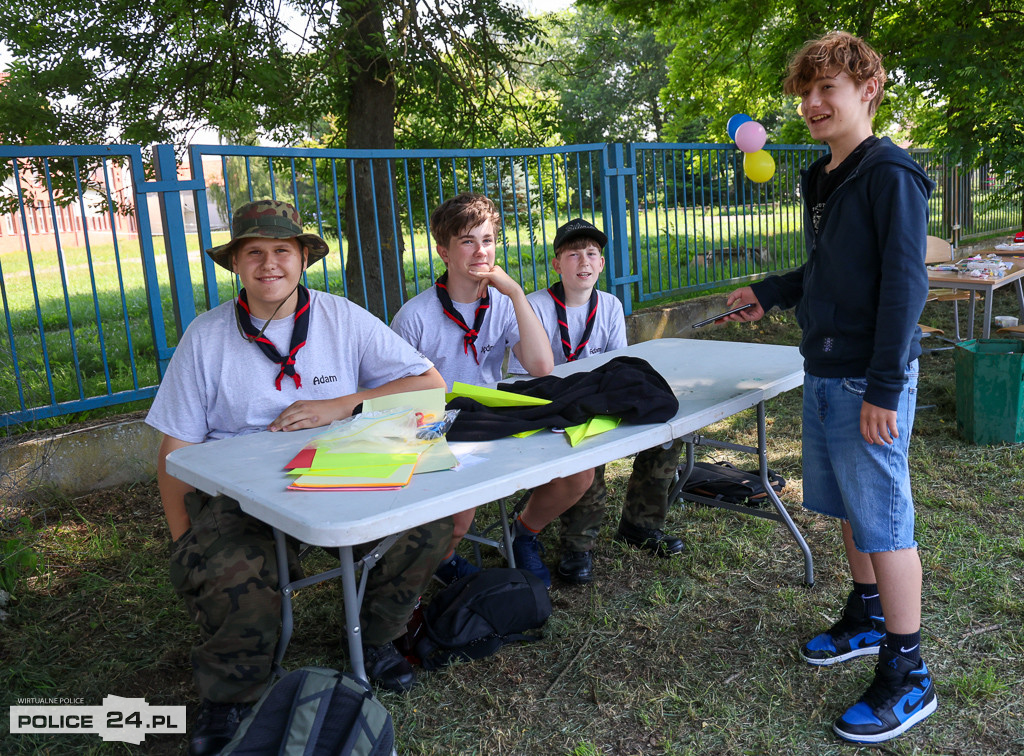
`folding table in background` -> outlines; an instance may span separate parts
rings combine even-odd
[[[1011,262],[1011,268],[1001,277],[990,276],[974,277],[968,274],[955,271],[928,270],[928,288],[945,288],[970,291],[970,309],[968,319],[967,338],[973,338],[975,317],[976,294],[984,293],[984,313],[982,327],[982,338],[990,338],[994,291],[1010,284],[1015,285],[1021,317],[1024,320],[1024,289],[1021,282],[1024,277],[1024,261],[1007,257],[1006,261]],[[979,250],[976,255],[986,256],[995,250]]]

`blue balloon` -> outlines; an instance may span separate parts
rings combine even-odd
[[[752,120],[752,118],[746,114],[742,113],[737,113],[730,117],[727,123],[727,130],[729,138],[734,140],[737,128],[744,123]]]

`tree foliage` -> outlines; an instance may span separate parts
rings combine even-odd
[[[6,141],[25,144],[92,143],[117,139],[135,143],[184,142],[195,129],[209,125],[233,140],[259,136],[287,143],[325,131],[321,120],[329,115],[341,128],[332,129],[337,144],[344,143],[350,108],[360,73],[387,87],[397,82],[394,110],[414,118],[416,107],[447,108],[446,132],[480,132],[493,111],[508,116],[508,88],[517,81],[519,65],[516,51],[536,37],[537,25],[507,0],[445,0],[390,2],[351,0],[325,5],[304,0],[203,2],[166,0],[132,3],[121,0],[65,0],[41,6],[0,0],[0,36],[14,58],[0,94],[0,112]]]
[[[58,0],[45,6],[0,0],[0,38],[15,58],[0,89],[0,121],[6,142],[25,144],[105,143],[113,140],[144,144],[168,142],[183,146],[198,127],[214,127],[231,142],[247,143],[261,137],[290,144],[314,136],[333,147],[393,149],[397,133],[423,145],[441,135],[453,145],[484,144],[515,130],[524,99],[518,93],[518,53],[535,38],[537,25],[507,0],[339,0],[328,5],[307,0],[143,0]],[[348,256],[350,281],[366,277],[381,281],[391,312],[397,307],[402,284],[400,240],[386,230],[393,227],[386,190],[387,161],[358,162],[345,204],[350,248],[362,251]],[[373,238],[356,239],[355,228],[376,222],[383,230],[379,251]],[[379,314],[383,309],[381,298],[362,303]]]
[[[671,48],[657,41],[653,32],[632,19],[618,19],[599,9],[570,9],[546,18],[549,39],[542,62],[536,67],[535,80],[539,88],[556,93],[558,98],[558,129],[566,143],[625,142],[659,140],[666,131],[666,116],[660,100],[661,89],[668,83],[666,57]]]
[[[785,122],[781,84],[789,58],[805,41],[839,28],[864,37],[882,54],[893,81],[876,120],[876,127],[899,124],[906,128],[917,146],[933,146],[971,162],[991,162],[998,170],[1016,172],[1019,186],[1024,150],[1024,68],[1019,61],[1024,44],[1024,0],[908,0],[896,4],[856,0],[679,0],[653,3],[648,0],[581,0],[652,28],[661,42],[672,46],[665,105],[674,118],[682,120],[703,116],[710,119],[712,133],[723,139],[725,122],[734,112],[745,112],[770,124],[773,117],[779,118],[779,129]]]

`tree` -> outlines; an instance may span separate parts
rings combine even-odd
[[[789,56],[806,41],[833,29],[843,29],[866,38],[883,56],[892,79],[891,93],[876,117],[876,127],[884,128],[898,118],[909,130],[915,145],[935,147],[971,163],[990,162],[996,171],[1013,173],[1018,192],[1024,180],[1024,130],[1024,68],[1019,61],[1024,45],[1024,0],[910,0],[900,3],[810,0],[683,0],[671,3],[652,3],[641,0],[581,0],[656,29],[658,39],[674,48],[669,56],[668,106],[676,119],[709,116],[712,133],[722,139],[729,116],[741,110],[758,119],[780,111],[782,82]]]
[[[506,0],[438,0],[420,1],[344,0],[326,5],[310,1],[156,0],[143,4],[117,0],[60,0],[43,9],[33,4],[0,0],[0,36],[15,58],[0,92],[0,116],[6,142],[27,144],[102,143],[112,139],[144,144],[167,142],[183,145],[197,128],[211,125],[229,138],[263,136],[287,144],[323,131],[324,117],[344,126],[329,133],[329,143],[356,149],[389,149],[395,147],[396,113],[432,86],[453,99],[447,103],[451,115],[471,112],[476,120],[486,120],[487,108],[496,107],[494,80],[516,81],[516,52],[536,34],[536,24]],[[349,248],[361,254],[349,254],[347,276],[384,282],[363,304],[378,314],[398,308],[402,279],[401,249],[393,230],[385,160],[359,161],[346,201]],[[361,249],[355,238],[356,225],[364,229],[378,224],[384,253],[378,256],[375,235],[361,234]],[[376,215],[369,199],[377,193]],[[362,287],[348,288],[357,296]]]
[[[666,57],[671,48],[657,41],[652,30],[643,28],[636,20],[615,18],[600,9],[570,10],[547,18],[550,39],[548,57],[537,69],[536,80],[540,88],[556,92],[559,99],[558,116],[559,130],[567,143],[625,142],[659,140],[666,130],[666,116],[660,98],[661,91],[668,83]]]

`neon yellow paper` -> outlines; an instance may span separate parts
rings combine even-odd
[[[585,439],[592,436],[614,429],[620,422],[620,418],[612,416],[598,415],[581,424],[564,429],[571,445],[575,446]]]
[[[415,470],[416,474],[450,469],[458,464],[458,460],[451,451],[445,439],[441,437],[431,442],[427,449],[421,454]]]
[[[408,484],[412,476],[415,464],[400,465],[388,475],[383,477],[365,476],[360,477],[343,475],[319,475],[311,474],[301,475],[295,479],[289,488],[308,490],[324,489],[373,488],[398,488]]]
[[[446,401],[459,397],[467,397],[477,401],[485,406],[492,407],[537,406],[551,404],[550,400],[522,395],[512,392],[478,386],[459,382],[455,382],[452,387],[452,391],[446,396]]]
[[[545,429],[532,429],[534,430],[529,430],[514,434],[512,434],[512,437],[519,438],[525,438]]]
[[[445,393],[443,389],[437,388],[381,396],[366,400],[363,404],[364,412],[408,407],[420,414],[423,423],[432,423],[441,419],[445,411]],[[459,463],[443,437],[431,441],[421,454],[414,472],[421,473],[450,469]]]
[[[370,412],[401,408],[408,408],[422,414],[422,422],[426,423],[435,422],[441,419],[445,410],[445,395],[443,389],[437,388],[417,391],[405,392],[374,397],[363,402],[363,412]]]
[[[345,453],[332,452],[317,448],[310,468],[295,468],[289,471],[293,474],[304,475],[364,478],[388,478],[405,465],[415,465],[419,457],[416,453],[407,454]]]

